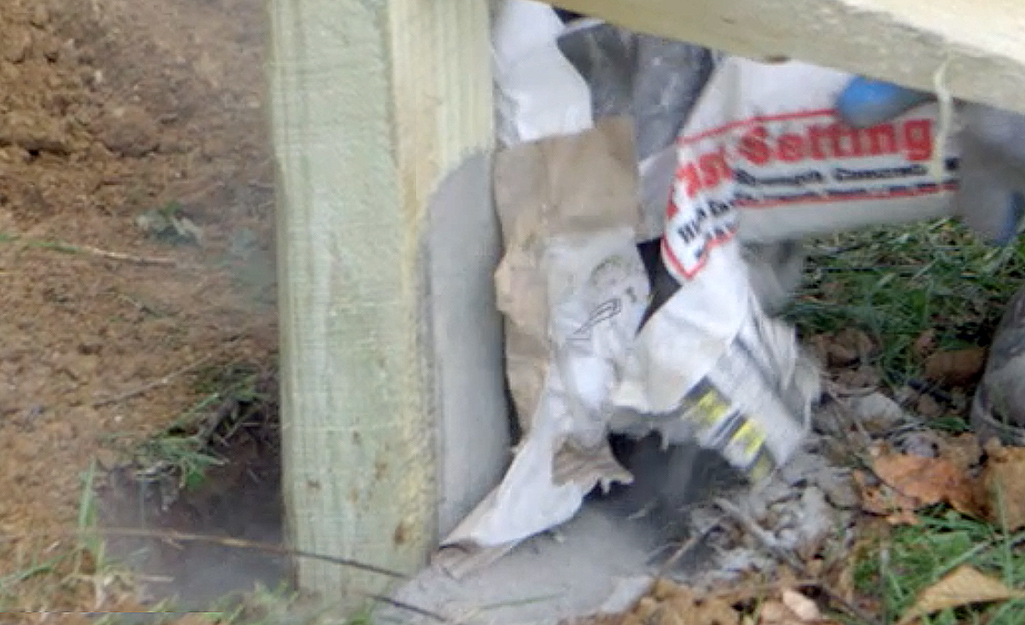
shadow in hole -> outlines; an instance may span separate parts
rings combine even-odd
[[[137,467],[119,467],[109,472],[98,490],[98,518],[100,528],[190,533],[282,545],[284,510],[282,501],[280,450],[276,401],[258,406],[237,401],[227,412],[236,420],[226,419],[217,427],[231,435],[213,435],[210,450],[225,462],[208,469],[200,484],[182,491],[166,506],[167,480],[139,480]],[[291,582],[291,561],[288,556],[252,548],[213,543],[111,535],[107,542],[107,556],[130,567],[137,575],[144,603],[175,598],[174,609],[207,610],[235,592],[252,591],[258,584],[273,590]],[[276,387],[263,395],[276,398]]]

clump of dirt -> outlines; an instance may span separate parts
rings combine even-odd
[[[201,366],[233,362],[271,362],[276,349],[273,246],[272,171],[266,122],[263,44],[266,35],[262,0],[93,0],[86,2],[6,0],[0,4],[0,268],[0,488],[0,580],[53,548],[61,533],[74,529],[82,490],[80,475],[97,456],[107,468],[119,461],[106,443],[113,437],[146,439],[197,401],[196,376]],[[172,245],[138,227],[139,215],[173,205],[202,235],[191,245]],[[33,602],[29,579],[14,591],[0,594],[0,604]],[[36,600],[37,609],[77,609],[80,596]]]

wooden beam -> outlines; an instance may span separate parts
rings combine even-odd
[[[934,74],[943,67],[943,83],[953,96],[1025,113],[1025,2],[1015,0],[548,0],[551,4],[604,19],[612,23],[641,32],[674,38],[752,58],[784,56],[921,89],[933,90]]]
[[[426,302],[429,287],[425,260],[429,201],[445,177],[471,155],[486,152],[493,140],[488,9],[486,2],[458,0],[269,0],[272,34],[269,63],[274,153],[278,170],[278,244],[282,351],[281,359],[284,492],[290,537],[298,549],[354,559],[410,574],[423,564],[437,539],[440,454],[437,449],[432,334]],[[386,592],[391,579],[319,561],[298,561],[299,585],[354,609],[368,593]],[[469,209],[487,210],[489,197],[478,205]]]

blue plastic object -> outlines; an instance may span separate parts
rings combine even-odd
[[[892,84],[857,76],[848,84],[838,98],[836,105],[840,117],[847,123],[854,127],[864,127],[882,123],[914,107],[932,100],[933,96],[927,92],[912,90]]]
[[[960,185],[957,201],[959,213],[964,221],[990,243],[1001,245],[1014,241],[1025,211],[1025,151],[1021,147],[1025,141],[1025,117],[975,104],[966,104],[963,152],[960,161]],[[933,94],[863,77],[856,77],[847,84],[836,100],[837,113],[842,120],[853,127],[867,127],[885,122],[920,105],[934,100]]]

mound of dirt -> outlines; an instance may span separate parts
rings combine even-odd
[[[114,464],[108,443],[113,438],[142,438],[186,410],[195,400],[198,367],[239,361],[268,362],[276,352],[272,169],[266,119],[263,47],[266,36],[262,0],[101,0],[82,1],[6,0],[0,4],[0,257],[0,491],[0,580],[53,547],[60,531],[74,529],[82,487],[80,476],[95,458]],[[155,211],[169,213],[190,223],[199,235],[192,245],[173,245],[138,227],[139,215]]]

